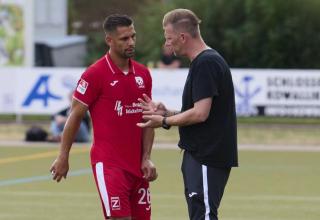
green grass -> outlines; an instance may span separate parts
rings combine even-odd
[[[267,116],[265,117],[239,117],[237,118],[238,124],[278,124],[297,125],[319,125],[320,123],[320,118],[318,117],[275,117]]]
[[[313,145],[320,146],[320,119],[303,118],[282,118],[266,118],[257,117],[249,119],[241,118],[238,119],[238,143],[241,144],[288,145]],[[28,121],[21,124],[17,123],[7,122],[6,123],[2,122],[0,128],[0,140],[23,140],[27,129],[32,125],[38,125],[49,131],[49,121]],[[172,127],[169,131],[162,129],[156,129],[156,133],[155,142],[164,142],[177,143],[179,139],[178,131],[177,127]]]
[[[298,125],[276,124],[244,124],[240,123],[242,124],[238,124],[238,144],[248,144],[271,145],[302,145],[300,146],[311,145],[320,146],[320,125]],[[172,127],[169,131],[162,129],[156,129],[155,142],[166,142],[177,143],[179,139],[178,131],[176,127]]]
[[[233,169],[231,175],[220,210],[220,220],[226,220],[318,220],[320,215],[320,169],[319,162],[320,152],[268,152],[240,151],[240,167]],[[67,180],[58,184],[50,180],[39,181],[1,186],[2,181],[37,176],[50,176],[48,171],[57,149],[46,147],[0,147],[0,220],[63,220],[67,219],[88,220],[103,219],[100,204],[93,179],[90,173],[77,176],[69,176]],[[183,188],[180,170],[181,154],[179,150],[157,150],[153,151],[153,159],[157,167],[159,174],[158,180],[151,184],[153,220],[188,220],[185,201],[183,195]],[[76,147],[71,155],[71,172],[89,168],[89,156],[88,151],[81,153],[76,153]],[[34,154],[39,155],[32,158],[25,157]],[[38,154],[54,151],[49,155]],[[15,158],[9,162],[7,158]]]
[[[306,125],[311,124],[315,124],[319,125],[320,123],[320,118],[318,117],[278,117],[264,116],[266,117],[259,116],[255,116],[253,117],[238,117],[237,119],[238,123],[243,124],[301,124]],[[26,123],[43,122],[49,121],[51,117],[51,115],[20,115],[20,117],[14,114],[0,114],[0,122],[15,122],[16,120],[20,120]]]
[[[284,118],[276,117],[252,117],[248,118],[240,117],[238,120],[238,143],[241,144],[288,145],[313,145],[320,146],[320,118],[290,118],[282,117]],[[14,123],[14,120],[9,121],[5,120],[6,115],[0,115],[0,120],[1,124],[0,129],[0,140],[23,140],[27,129],[32,125],[38,125],[49,131],[49,121],[48,116],[23,116],[24,123]],[[155,142],[164,142],[177,143],[179,138],[178,135],[178,130],[176,127],[172,127],[169,131],[162,129],[156,129],[156,133]]]

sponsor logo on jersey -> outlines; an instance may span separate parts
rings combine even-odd
[[[122,116],[123,112],[123,107],[121,103],[121,101],[117,100],[115,104],[115,106],[114,110],[117,112],[118,116]]]
[[[86,80],[81,79],[77,87],[77,91],[82,94],[86,94],[85,93],[88,87],[88,82],[84,81]]]
[[[118,197],[111,197],[111,206],[112,210],[121,210],[120,202],[120,198]]]
[[[124,112],[124,114],[135,114],[143,112],[143,109],[141,107],[141,103],[133,102],[132,104],[128,105],[122,105],[122,101],[121,100],[117,100],[115,104],[114,110],[117,112],[118,116],[122,116]]]
[[[142,77],[138,76],[135,77],[135,78],[137,86],[139,87],[137,88],[145,88],[144,82]]]
[[[134,114],[143,112],[143,108],[142,110],[141,105],[142,107],[141,103],[138,103],[134,102],[130,105],[129,105],[124,106],[126,107],[126,114]]]

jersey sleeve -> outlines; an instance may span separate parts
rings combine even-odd
[[[218,89],[217,84],[218,86],[216,75],[217,77],[217,69],[215,66],[214,62],[207,61],[203,61],[205,62],[202,62],[198,65],[196,73],[194,75],[192,83],[192,98],[194,103],[202,99],[208,98],[211,97],[218,96]]]
[[[76,90],[75,90],[74,94],[74,98],[81,102],[89,107],[96,99],[99,95],[101,90],[101,79],[99,79],[99,74],[95,68],[91,68],[89,67],[82,75],[77,84]]]

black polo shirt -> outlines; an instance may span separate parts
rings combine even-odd
[[[227,63],[214,49],[209,49],[202,52],[192,61],[186,81],[182,98],[182,112],[187,110],[193,108],[195,102],[212,96],[212,104],[209,116],[205,122],[195,124],[186,126],[180,126],[179,129],[180,136],[179,147],[186,150],[192,154],[196,160],[205,165],[215,167],[229,167],[238,166],[237,145],[237,133],[234,90],[231,73]]]

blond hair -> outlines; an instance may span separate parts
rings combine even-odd
[[[184,31],[188,33],[194,38],[199,34],[199,25],[201,21],[191,10],[185,9],[175,9],[166,13],[163,19],[163,25],[164,27],[170,24],[173,26],[174,30],[180,31]]]

